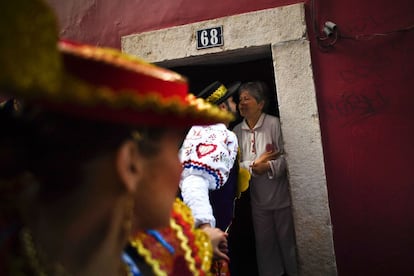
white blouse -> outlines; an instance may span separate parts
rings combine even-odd
[[[252,206],[263,209],[279,209],[284,208],[290,205],[290,197],[286,169],[286,165],[279,118],[268,114],[263,113],[254,127],[250,129],[245,120],[235,126],[233,130],[236,134],[239,142],[241,154],[241,159],[240,166],[249,170],[252,175],[250,182],[251,202]],[[278,150],[281,154],[274,160],[269,161],[270,165],[271,171],[262,175],[255,175],[251,169],[251,164],[263,153],[272,149]]]

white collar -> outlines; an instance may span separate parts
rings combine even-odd
[[[254,127],[251,129],[250,128],[247,123],[247,120],[245,119],[243,120],[242,125],[242,129],[244,130],[254,130],[262,126],[264,121],[264,119],[266,115],[265,113],[262,113],[259,118]]]

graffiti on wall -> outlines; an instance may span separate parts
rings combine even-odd
[[[334,102],[330,102],[328,105],[328,110],[335,113],[339,117],[343,119],[344,121],[343,125],[353,124],[368,117],[373,116],[381,112],[385,109],[387,105],[387,101],[379,89],[370,94],[364,93],[364,91],[348,91],[343,93],[338,100]]]

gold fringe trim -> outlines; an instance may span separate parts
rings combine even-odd
[[[52,91],[38,91],[24,90],[15,92],[20,96],[30,99],[46,100],[51,102],[62,103],[69,103],[87,107],[98,106],[106,106],[115,109],[121,109],[126,108],[132,111],[153,111],[159,114],[174,114],[182,117],[203,118],[207,120],[214,120],[218,122],[228,122],[234,119],[234,115],[229,112],[226,112],[202,99],[196,97],[192,94],[188,94],[185,99],[178,97],[173,97],[165,98],[159,95],[156,91],[147,93],[144,96],[132,91],[120,91],[116,93],[111,89],[103,87],[94,87],[84,82],[77,80],[69,75],[65,75],[62,90]]]
[[[185,77],[173,71],[154,65],[139,58],[119,51],[115,49],[104,47],[98,47],[90,45],[75,45],[65,42],[60,42],[57,47],[62,51],[79,57],[103,62],[133,71],[160,79],[165,81],[178,82],[187,82]]]
[[[192,251],[188,244],[188,239],[184,234],[181,227],[179,226],[172,220],[171,223],[171,227],[175,230],[177,234],[177,238],[182,242],[180,243],[181,247],[184,251],[185,252],[184,257],[188,264],[190,270],[193,274],[194,275],[199,275],[198,271],[196,269],[196,264],[194,259],[192,256]]]
[[[139,254],[143,256],[147,264],[149,264],[152,268],[156,276],[167,276],[166,272],[162,271],[160,267],[160,263],[155,259],[152,256],[152,255],[151,251],[144,247],[140,239],[136,239],[133,241],[131,241],[131,245],[135,248],[136,248]]]

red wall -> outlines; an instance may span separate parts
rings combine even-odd
[[[315,5],[319,13],[318,19],[321,23],[331,19],[337,24],[342,34],[353,38],[339,39],[331,51],[325,52],[319,50],[316,42],[312,39],[312,54],[321,122],[330,203],[332,216],[338,271],[343,275],[408,275],[414,271],[412,267],[414,240],[414,151],[414,0],[382,1],[363,1],[351,0]],[[411,31],[401,32],[391,32],[411,25]],[[388,35],[371,35],[389,32]]]
[[[414,0],[379,1],[343,0],[329,1],[315,0],[313,4],[310,0],[306,4],[306,12],[320,118],[336,255],[339,275],[407,275],[414,270],[412,266],[414,242],[414,30]],[[144,1],[82,0],[72,1],[50,0],[60,19],[62,37],[104,46],[120,47],[120,36],[190,23],[214,18],[295,3],[300,1],[277,0],[233,1],[214,0],[206,1],[174,0]],[[336,22],[341,35],[332,48],[320,47],[316,35],[321,35],[320,30],[326,20]],[[401,30],[411,25],[410,31]],[[315,24],[318,32],[312,31]]]
[[[120,48],[120,37],[125,35],[186,24],[194,22],[257,10],[300,2],[293,0],[278,0],[274,1],[258,0],[251,1],[247,0],[213,0],[207,1],[173,0],[136,1],[119,0],[115,1],[107,0],[74,0],[70,1],[54,0],[47,0],[55,10],[60,20],[61,28],[61,35],[67,39],[75,39],[86,43],[90,43],[103,46],[110,46]]]

